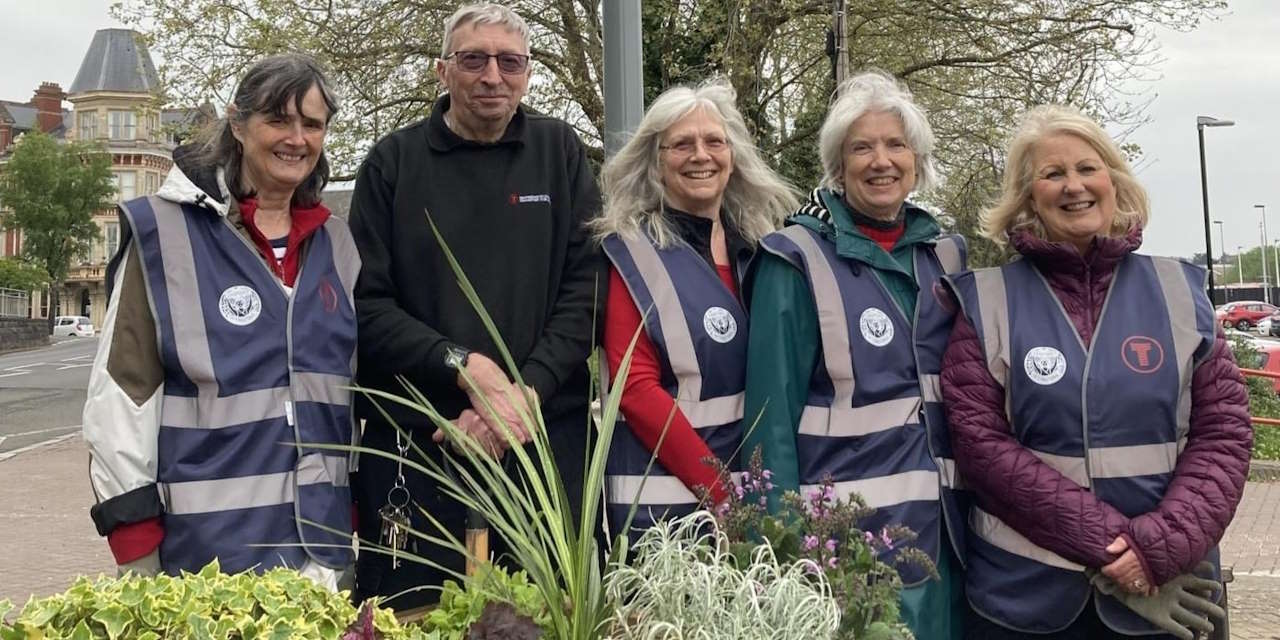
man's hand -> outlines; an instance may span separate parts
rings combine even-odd
[[[478,443],[485,452],[495,458],[500,458],[507,448],[507,442],[506,438],[494,433],[476,411],[467,409],[453,422],[467,437]],[[442,443],[446,440],[447,434],[443,429],[437,429],[432,436],[433,442]],[[455,441],[451,443],[454,448],[461,452],[465,450],[461,444]]]
[[[1144,596],[1150,596],[1157,593],[1156,585],[1152,584],[1146,575],[1136,554],[1128,545],[1123,537],[1118,537],[1105,549],[1109,553],[1120,556],[1113,562],[1101,568],[1101,573],[1127,592]]]
[[[532,396],[526,397],[520,389],[509,381],[505,373],[494,361],[474,351],[468,358],[464,376],[461,370],[456,378],[459,388],[465,391],[473,409],[484,421],[501,442],[508,442],[505,429],[509,429],[514,440],[522,445],[530,442],[534,423],[532,413],[538,402],[537,394],[526,387]],[[528,421],[522,418],[517,403],[521,406]]]

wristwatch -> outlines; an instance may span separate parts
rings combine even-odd
[[[444,361],[446,366],[455,370],[463,370],[467,365],[471,351],[463,347],[455,345],[451,345],[446,348]]]

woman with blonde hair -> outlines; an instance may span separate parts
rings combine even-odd
[[[1022,257],[1005,266],[963,273],[947,278],[961,306],[944,358],[942,388],[961,477],[975,495],[967,539],[967,594],[972,608],[966,634],[974,638],[1121,638],[1170,631],[1184,638],[1210,627],[1203,614],[1222,615],[1210,601],[1193,592],[1214,586],[1191,572],[1217,575],[1217,545],[1232,517],[1244,486],[1252,440],[1246,390],[1225,338],[1216,329],[1201,267],[1178,260],[1136,254],[1149,218],[1148,199],[1116,145],[1099,125],[1073,108],[1051,105],[1029,110],[1011,141],[1001,197],[984,216],[984,234],[998,242],[1008,242]],[[1160,609],[1175,600],[1183,610]]]
[[[906,525],[919,536],[909,544],[934,560],[940,579],[932,580],[926,567],[902,563],[901,615],[917,639],[928,640],[958,638],[963,611],[962,566],[964,499],[953,481],[950,442],[937,388],[940,360],[955,309],[938,297],[940,275],[961,270],[966,254],[962,237],[943,235],[936,218],[907,197],[934,184],[933,135],[925,114],[904,86],[887,74],[867,71],[847,80],[820,130],[819,151],[825,176],[785,229],[765,237],[752,275],[751,298],[752,325],[746,392],[746,416],[761,416],[743,449],[751,452],[758,444],[778,490],[820,491],[829,478],[840,498],[860,495],[875,512],[858,526],[879,533],[885,526]],[[901,548],[885,559],[894,563]]]
[[[740,442],[748,317],[740,296],[743,275],[761,237],[777,228],[782,218],[798,201],[792,188],[769,168],[758,152],[735,104],[735,92],[725,81],[714,80],[695,87],[670,88],[653,102],[632,138],[603,168],[604,213],[595,226],[612,266],[605,312],[604,345],[610,371],[617,372],[634,335],[639,331],[623,391],[621,413],[626,422],[617,428],[607,467],[608,523],[616,536],[634,502],[638,506],[631,530],[643,530],[660,518],[687,514],[697,506],[699,493],[721,502],[726,494],[711,458],[734,468],[732,457]],[[643,476],[656,449],[656,461],[646,481]]]

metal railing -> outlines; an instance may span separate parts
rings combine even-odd
[[[29,292],[6,288],[0,288],[0,317],[30,318],[30,307]]]

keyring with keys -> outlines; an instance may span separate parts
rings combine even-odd
[[[412,442],[411,437],[405,438],[397,431],[397,448],[399,455],[396,482],[388,491],[386,503],[378,512],[381,519],[380,543],[391,551],[392,569],[398,569],[400,562],[399,552],[411,549],[415,554],[417,550],[416,540],[410,538],[410,514],[409,507],[411,496],[405,482],[403,461],[407,454]]]

